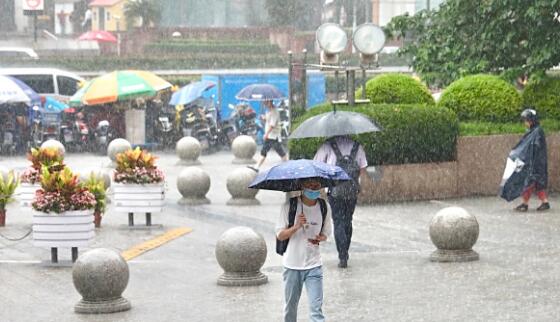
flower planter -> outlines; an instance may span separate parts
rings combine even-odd
[[[165,201],[165,192],[163,183],[153,184],[137,184],[115,183],[111,185],[114,193],[112,200],[116,212],[135,213],[147,213],[162,212]]]
[[[51,213],[46,213],[34,211],[33,216],[33,244],[37,247],[49,247],[54,248],[63,247],[70,248],[85,247],[89,245],[95,235],[94,226],[94,218],[92,209],[82,211],[68,211],[61,214]]]
[[[22,207],[31,207],[31,204],[35,196],[35,192],[42,187],[40,185],[39,183],[32,184],[28,183],[20,183],[20,184],[16,191],[16,195],[17,195],[19,200]]]

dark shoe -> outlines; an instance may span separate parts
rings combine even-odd
[[[340,260],[338,266],[340,268],[347,268],[347,260]]]
[[[547,201],[546,203],[542,203],[537,209],[537,211],[545,211],[550,209],[551,208],[549,203]]]
[[[526,204],[522,204],[513,209],[519,212],[527,212],[528,210],[528,205]]]

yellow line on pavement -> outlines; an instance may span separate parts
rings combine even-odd
[[[139,256],[144,253],[160,246],[184,235],[188,233],[192,232],[192,229],[187,227],[182,227],[180,228],[172,229],[152,239],[137,245],[129,249],[122,252],[121,255],[124,259],[128,261],[134,258]]]

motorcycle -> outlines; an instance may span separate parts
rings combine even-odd
[[[258,129],[257,126],[257,116],[255,111],[249,104],[243,103],[235,106],[229,105],[230,109],[234,109],[231,115],[231,118],[234,122],[238,130],[239,134],[251,136],[256,142]]]
[[[79,151],[83,151],[88,149],[89,147],[89,128],[85,120],[81,119],[77,119],[74,123],[74,132],[76,136],[76,146]]]
[[[3,116],[2,119],[6,119],[5,120],[2,125],[0,135],[0,151],[4,154],[13,155],[16,151],[16,137],[15,139],[16,129],[15,122],[12,117],[7,116]]]
[[[160,112],[157,118],[155,126],[157,137],[163,149],[172,146],[174,140],[173,127],[169,117],[166,113]]]
[[[44,142],[51,139],[56,140],[60,139],[60,130],[61,126],[60,113],[53,113],[43,112],[41,118],[42,138]]]
[[[192,106],[185,109],[181,112],[181,125],[181,133],[185,136],[190,136],[195,138],[199,141],[201,145],[202,151],[208,152],[210,145],[211,136],[210,129],[207,122],[205,113],[200,107],[196,106]]]
[[[107,148],[112,139],[113,135],[110,129],[110,124],[107,120],[103,120],[98,123],[94,133],[95,141],[98,153],[103,155],[107,153]]]
[[[31,123],[31,130],[30,137],[31,135],[31,140],[28,144],[28,148],[39,148],[43,141],[41,123],[41,118],[39,112],[39,107],[37,106],[33,106],[33,115]]]

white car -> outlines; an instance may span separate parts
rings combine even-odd
[[[40,95],[52,97],[60,101],[67,102],[72,95],[74,95],[83,83],[84,79],[74,73],[54,68],[0,68],[0,75],[15,77],[25,83]]]
[[[22,59],[37,60],[40,58],[37,54],[33,49],[24,47],[0,47],[0,60],[3,58],[13,58]]]

